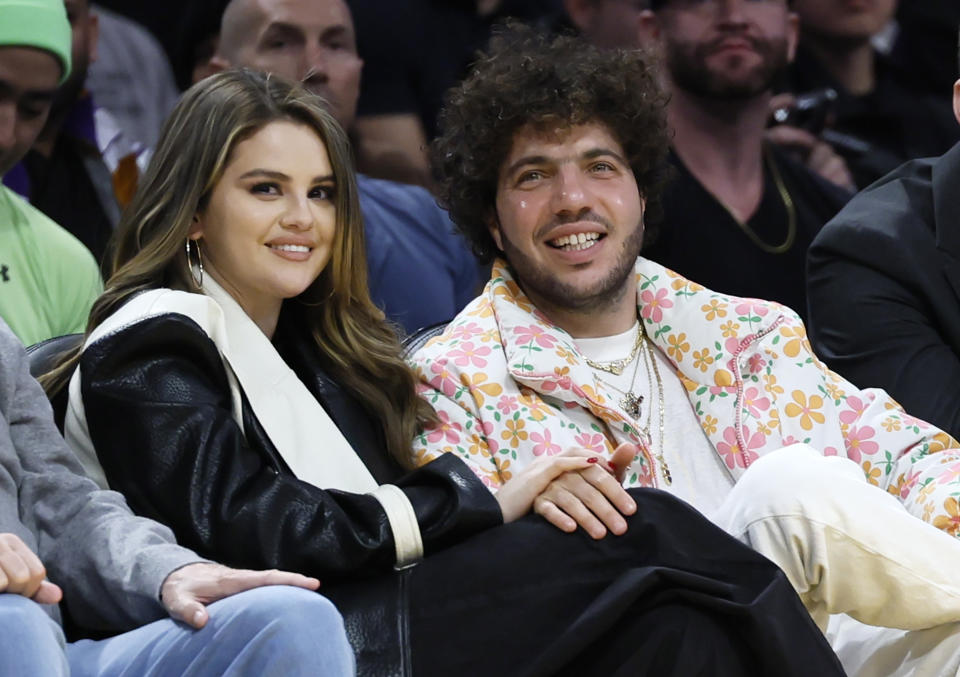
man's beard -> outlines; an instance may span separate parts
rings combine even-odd
[[[603,311],[615,305],[629,288],[628,279],[632,279],[634,268],[642,246],[644,229],[640,222],[625,241],[619,256],[607,275],[590,287],[582,288],[569,284],[553,273],[540,267],[524,253],[512,244],[506,234],[501,230],[504,254],[524,292],[535,302],[542,301],[555,308],[589,314]]]
[[[671,78],[677,87],[703,98],[733,101],[749,99],[771,89],[774,83],[788,67],[786,38],[762,40],[745,36],[736,36],[748,41],[761,58],[760,64],[747,73],[733,75],[720,70],[711,70],[707,64],[707,59],[721,41],[730,36],[723,36],[711,42],[694,46],[690,43],[668,42],[666,46],[666,62]],[[731,55],[730,59],[740,58]]]

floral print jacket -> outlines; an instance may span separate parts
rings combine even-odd
[[[800,318],[787,307],[771,302],[725,296],[706,289],[649,260],[639,258],[635,270],[638,289],[638,313],[649,337],[676,369],[705,434],[736,481],[756,458],[795,442],[804,442],[828,455],[844,455],[861,465],[868,481],[899,497],[911,513],[956,536],[960,530],[960,445],[946,433],[909,415],[881,389],[860,390],[825,367],[813,354]],[[413,443],[417,464],[423,464],[443,453],[458,453],[493,492],[532,459],[577,445],[609,455],[618,444],[630,440],[642,449],[628,471],[627,486],[658,486],[657,459],[643,445],[641,432],[611,405],[617,397],[584,361],[571,337],[536,310],[513,279],[507,265],[499,260],[485,289],[444,330],[411,358],[420,378],[420,395],[433,405],[441,422],[426,429]],[[593,422],[587,427],[573,421],[566,412],[577,407],[589,410]]]

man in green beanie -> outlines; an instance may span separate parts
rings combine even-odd
[[[84,330],[90,306],[102,287],[98,268],[88,250],[70,234],[4,186],[0,186],[0,315],[24,343],[31,344],[53,336]],[[0,178],[25,155],[42,129],[58,86],[69,76],[71,65],[71,31],[62,0],[0,0]]]

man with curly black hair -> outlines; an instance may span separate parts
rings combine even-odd
[[[444,201],[481,258],[497,258],[486,290],[411,359],[422,380],[421,395],[436,408],[438,419],[413,441],[415,461],[422,464],[444,453],[458,453],[494,493],[521,469],[558,454],[590,456],[591,467],[559,476],[534,502],[534,511],[565,532],[581,529],[593,540],[626,533],[636,506],[626,488],[657,487],[685,500],[725,530],[779,564],[822,629],[829,623],[846,669],[856,675],[954,674],[960,666],[960,587],[945,562],[960,560],[960,542],[943,532],[956,533],[956,492],[960,491],[960,445],[943,432],[907,414],[881,390],[860,390],[824,367],[811,350],[798,314],[777,303],[717,294],[639,255],[646,220],[656,205],[668,141],[664,97],[642,52],[597,49],[569,36],[550,38],[519,26],[502,31],[468,78],[449,94],[434,152]]]

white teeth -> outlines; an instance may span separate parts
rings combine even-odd
[[[562,236],[551,241],[552,246],[568,251],[578,251],[592,247],[600,237],[600,234],[595,232],[588,232]]]
[[[310,251],[310,247],[302,245],[294,245],[290,244],[280,245],[274,245],[272,244],[268,247],[275,249],[283,251],[308,253]]]

